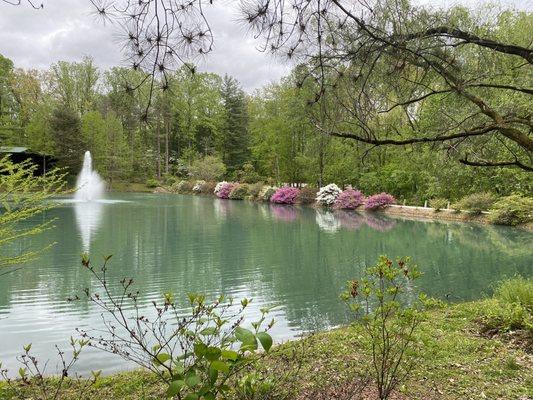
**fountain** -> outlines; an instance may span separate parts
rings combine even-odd
[[[102,198],[105,188],[105,184],[104,182],[96,171],[92,169],[92,157],[90,152],[86,150],[84,158],[82,169],[77,179],[76,187],[75,200],[80,201],[94,201]]]
[[[74,197],[76,220],[82,241],[83,251],[89,252],[91,242],[97,231],[101,222],[104,203],[102,199],[105,189],[105,183],[101,178],[97,172],[92,169],[92,157],[90,152],[86,151],[84,156],[83,167],[77,179],[76,190]]]

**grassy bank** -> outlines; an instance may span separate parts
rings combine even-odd
[[[430,311],[418,334],[419,347],[417,364],[406,384],[392,398],[401,399],[528,399],[533,397],[533,357],[531,353],[531,330],[496,334],[486,322],[487,315],[498,312],[500,306],[495,299],[452,305],[443,305]],[[293,370],[294,375],[289,382],[282,382],[281,392],[288,387],[296,392],[290,398],[299,399],[348,399],[347,394],[354,392],[354,382],[359,383],[369,369],[369,345],[362,340],[360,326],[351,326],[315,334],[302,340],[286,343],[277,347],[260,368],[275,376]],[[95,385],[88,389],[82,398],[106,400],[160,399],[164,397],[165,388],[150,375],[139,370],[100,378]],[[362,398],[369,399],[376,397],[370,384],[364,389]],[[17,399],[4,388],[0,392],[0,399]],[[74,387],[63,399],[80,399]],[[26,398],[32,397],[29,392]]]

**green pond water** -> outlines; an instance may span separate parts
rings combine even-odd
[[[76,328],[102,327],[100,311],[86,301],[71,303],[65,299],[81,292],[84,287],[95,287],[95,282],[80,265],[80,254],[87,250],[96,263],[105,255],[113,254],[109,267],[109,280],[115,288],[122,277],[133,277],[141,292],[140,301],[148,314],[151,301],[171,291],[184,301],[188,292],[203,292],[212,296],[222,293],[239,299],[243,297],[254,298],[248,314],[253,314],[266,305],[279,305],[273,314],[277,321],[272,334],[278,342],[305,332],[332,327],[346,322],[348,314],[338,298],[346,281],[360,275],[365,264],[373,263],[381,253],[393,257],[410,255],[424,273],[416,289],[425,291],[428,295],[452,301],[470,300],[490,295],[494,284],[504,278],[519,274],[532,277],[533,269],[531,262],[533,234],[517,229],[461,223],[419,221],[389,218],[379,214],[322,211],[311,209],[189,196],[135,194],[113,194],[100,203],[63,203],[44,217],[56,219],[55,228],[42,236],[20,244],[20,248],[29,249],[54,241],[58,243],[36,261],[21,269],[0,277],[0,360],[10,368],[17,366],[15,357],[26,343],[33,343],[33,350],[44,359],[54,356],[54,345],[65,347],[70,336],[76,336]],[[108,372],[133,367],[115,356],[89,349],[82,356],[77,370],[83,372],[98,368]],[[56,362],[51,361],[49,369],[52,373]]]

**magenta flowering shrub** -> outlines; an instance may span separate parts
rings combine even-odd
[[[220,185],[220,186],[216,192],[216,194],[219,198],[224,199],[228,199],[232,191],[236,184],[232,183],[225,182]]]
[[[275,203],[282,204],[295,204],[297,196],[299,195],[300,191],[299,189],[290,187],[282,187],[277,190],[271,198],[270,201]]]
[[[355,209],[363,204],[365,199],[363,194],[358,190],[351,189],[347,189],[339,194],[333,206],[338,209]]]
[[[394,197],[390,194],[384,192],[382,193],[373,195],[367,198],[365,204],[365,210],[375,210],[395,203],[396,201]]]

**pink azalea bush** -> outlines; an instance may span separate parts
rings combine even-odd
[[[222,199],[227,199],[229,198],[232,191],[236,184],[232,183],[225,182],[223,183],[222,183],[218,189],[219,190],[215,190],[217,197],[221,198]]]
[[[394,197],[390,194],[383,192],[382,193],[373,195],[367,198],[365,204],[365,210],[375,210],[395,203],[396,201]]]
[[[283,204],[295,204],[296,199],[300,192],[300,190],[296,188],[288,187],[282,187],[277,190],[271,198],[270,201],[274,203]]]
[[[338,209],[355,209],[360,206],[364,203],[364,195],[358,190],[351,189],[347,189],[339,194],[333,206]]]

